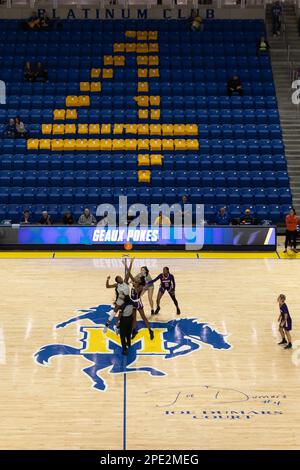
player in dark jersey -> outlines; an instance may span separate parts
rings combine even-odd
[[[157,305],[156,309],[154,313],[158,314],[160,310],[160,301],[165,292],[168,292],[176,307],[177,311],[176,310],[177,315],[180,315],[180,309],[175,294],[175,286],[176,288],[175,280],[174,276],[171,274],[168,267],[164,267],[162,273],[152,280],[152,283],[154,283],[158,280],[160,280],[160,285],[157,297],[157,302],[156,300]]]
[[[281,293],[277,299],[277,300],[279,304],[280,314],[278,319],[279,325],[279,331],[281,335],[282,339],[278,344],[281,345],[285,345],[284,349],[291,349],[292,347],[292,341],[290,332],[292,329],[292,319],[289,313],[288,307],[287,306],[285,302],[286,300],[286,296],[282,294]]]

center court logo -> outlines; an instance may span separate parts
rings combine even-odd
[[[104,378],[97,374],[106,369],[110,373],[145,372],[153,376],[166,376],[165,372],[151,365],[151,356],[161,357],[162,361],[189,354],[201,348],[202,343],[207,344],[215,349],[226,350],[231,348],[230,344],[225,341],[225,335],[217,332],[208,325],[194,318],[182,318],[164,322],[152,322],[151,326],[154,331],[154,341],[150,340],[148,330],[144,328],[143,322],[137,321],[139,332],[132,342],[132,346],[127,357],[123,356],[119,336],[112,330],[108,330],[105,335],[102,330],[109,316],[108,312],[112,309],[110,305],[100,305],[86,310],[80,310],[81,314],[57,325],[56,329],[63,328],[72,323],[88,319],[91,323],[80,327],[81,337],[81,347],[78,348],[64,344],[51,344],[43,346],[34,356],[36,362],[42,365],[48,365],[52,357],[65,355],[72,356],[83,356],[90,364],[81,370],[92,380],[93,388],[104,392],[107,388]],[[139,356],[149,356],[149,366],[137,366]]]

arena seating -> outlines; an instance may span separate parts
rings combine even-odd
[[[127,195],[129,203],[175,203],[182,194],[189,194],[191,203],[205,203],[206,219],[213,223],[218,207],[226,205],[232,217],[238,217],[248,206],[260,220],[269,219],[276,223],[283,219],[292,202],[270,60],[267,55],[256,56],[256,42],[265,29],[263,21],[243,20],[206,20],[203,32],[190,32],[187,21],[63,21],[50,31],[23,31],[18,21],[2,20],[0,24],[0,79],[7,83],[7,105],[0,105],[0,136],[9,118],[19,116],[29,129],[29,140],[0,138],[0,220],[7,218],[17,222],[24,207],[29,208],[36,220],[43,209],[48,209],[54,220],[59,221],[63,212],[70,208],[77,218],[86,205],[94,212],[99,203],[117,203],[119,195]],[[23,68],[26,61],[42,62],[49,71],[49,81],[45,83],[28,83],[23,81]],[[228,97],[226,91],[227,79],[234,74],[240,75],[245,95]]]

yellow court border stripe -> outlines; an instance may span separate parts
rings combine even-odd
[[[283,250],[278,250],[278,255],[280,258],[281,259],[286,259],[291,260],[300,259],[300,253],[294,253],[289,251],[286,253],[283,252]]]

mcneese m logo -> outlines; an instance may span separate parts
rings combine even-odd
[[[145,372],[153,376],[166,376],[165,372],[151,366],[151,356],[159,356],[164,360],[172,359],[180,356],[189,354],[201,348],[201,343],[208,344],[216,349],[228,349],[232,346],[225,341],[225,336],[215,331],[208,325],[194,318],[184,318],[176,319],[166,322],[152,322],[151,326],[154,331],[154,340],[150,340],[148,330],[144,328],[143,322],[137,321],[139,332],[133,341],[127,357],[122,356],[122,350],[119,336],[113,330],[109,330],[104,334],[103,329],[108,317],[108,313],[111,309],[111,305],[101,305],[85,310],[81,310],[79,315],[57,325],[57,329],[64,328],[71,323],[88,320],[93,324],[80,327],[82,346],[78,348],[64,344],[50,344],[42,347],[34,356],[35,360],[42,365],[48,365],[51,357],[64,355],[73,356],[83,356],[90,364],[82,370],[92,381],[94,388],[100,391],[105,391],[107,387],[104,379],[98,373],[106,369],[110,373]],[[149,356],[149,366],[137,366],[139,356]]]

